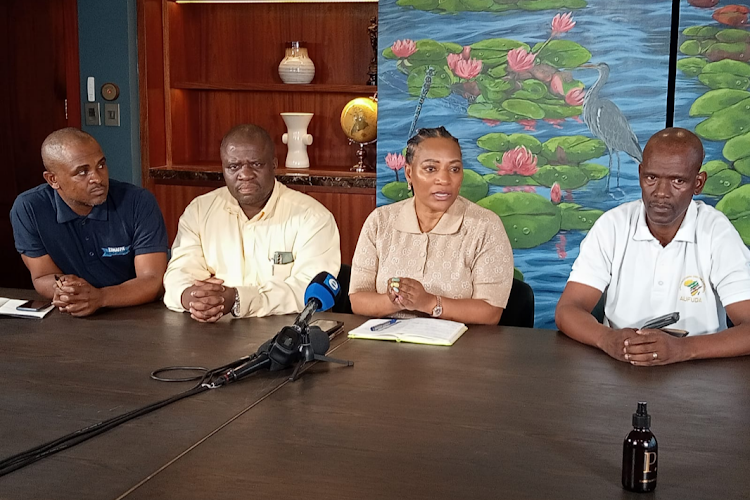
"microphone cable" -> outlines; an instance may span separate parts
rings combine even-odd
[[[157,374],[177,369],[201,369],[206,370],[202,377],[198,376],[185,379],[186,381],[200,379],[198,383],[192,388],[165,399],[75,431],[69,434],[4,459],[0,461],[0,477],[27,466],[48,456],[73,447],[129,421],[181,400],[220,386],[204,383],[222,372],[259,357],[257,353],[232,362],[221,367],[210,370],[200,367],[167,367],[152,372],[151,377],[156,380],[177,381],[181,379],[161,379]]]

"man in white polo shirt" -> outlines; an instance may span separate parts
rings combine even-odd
[[[614,358],[637,365],[659,365],[694,359],[750,355],[750,252],[731,223],[722,213],[691,197],[701,193],[707,177],[700,169],[704,156],[701,141],[687,129],[669,128],[655,134],[647,143],[639,170],[642,200],[626,203],[607,212],[598,220],[581,244],[580,252],[556,309],[556,324],[566,335],[583,343],[598,347]],[[688,337],[678,338],[656,329],[640,329],[649,319],[678,311],[681,319],[671,327],[689,331]],[[604,325],[600,323],[590,314],[604,292],[605,298]],[[726,314],[736,326],[727,329]]]

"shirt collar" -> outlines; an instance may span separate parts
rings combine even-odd
[[[695,243],[696,239],[697,209],[697,204],[695,200],[691,200],[680,227],[672,241],[682,241]],[[636,240],[656,240],[648,227],[646,217],[645,204],[641,201],[641,207],[637,223],[637,227],[633,238]]]
[[[465,213],[467,201],[459,196],[442,216],[436,225],[429,233],[432,234],[454,234],[460,229]],[[423,233],[420,229],[416,213],[414,197],[412,197],[405,202],[397,215],[394,228],[402,232],[418,234]]]
[[[252,219],[248,219],[246,215],[235,198],[229,192],[227,187],[226,191],[227,203],[225,208],[230,213],[236,215],[242,219],[252,222],[256,222],[262,220],[272,217],[283,189],[287,189],[283,185],[276,180],[274,180],[274,186],[270,197],[259,213],[255,215]]]
[[[62,199],[57,190],[55,190],[54,194],[56,213],[57,222],[62,224],[84,217],[90,219],[104,221],[108,220],[108,207],[110,199],[109,193],[104,203],[94,206],[91,211],[87,216],[82,216],[73,211],[73,209]]]

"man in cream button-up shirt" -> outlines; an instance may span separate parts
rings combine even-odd
[[[168,268],[164,278],[165,292],[164,303],[173,311],[189,311],[197,321],[215,321],[229,313],[239,317],[277,315],[302,311],[304,292],[311,279],[322,270],[337,276],[340,266],[340,237],[333,215],[313,198],[288,188],[275,180],[274,171],[277,164],[273,143],[264,129],[253,125],[239,125],[228,132],[221,144],[222,167],[227,186],[198,197],[191,202],[181,217]]]

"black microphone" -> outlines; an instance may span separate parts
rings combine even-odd
[[[294,326],[300,329],[306,328],[314,312],[327,310],[333,307],[336,298],[340,292],[340,286],[338,282],[330,273],[324,272],[319,272],[311,281],[306,289],[304,298],[306,305],[295,321]]]
[[[245,377],[261,369],[266,368],[270,371],[282,370],[292,366],[302,358],[301,350],[304,346],[302,337],[295,327],[286,326],[276,336],[262,344],[256,353],[250,360],[235,368],[228,370],[220,376],[214,384],[219,385],[225,385]],[[328,335],[317,327],[311,327],[309,331],[309,341],[314,353],[320,355],[324,355],[330,347],[330,341]]]

